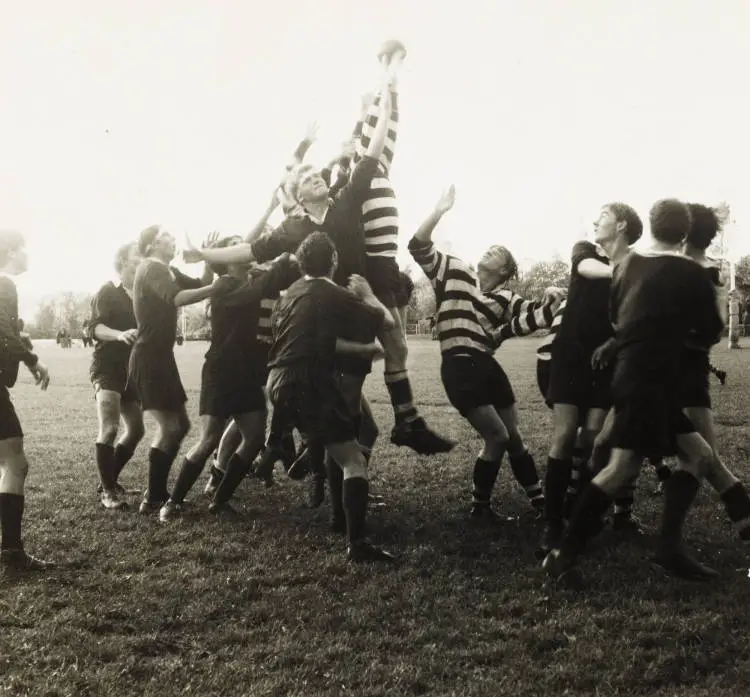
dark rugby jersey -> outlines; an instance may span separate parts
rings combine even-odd
[[[136,272],[133,290],[133,305],[138,331],[137,345],[149,348],[172,350],[176,339],[178,309],[174,304],[174,298],[180,290],[202,288],[202,281],[184,275],[180,271],[157,260],[149,258],[141,261]]]
[[[110,282],[100,288],[91,303],[91,317],[90,324],[95,343],[91,369],[92,373],[104,365],[110,367],[127,366],[131,347],[120,341],[99,341],[93,335],[93,331],[97,325],[101,324],[118,331],[126,331],[137,327],[133,306],[133,300],[121,284],[117,285]]]
[[[714,285],[702,267],[693,260],[677,254],[647,255],[631,252],[615,269],[612,285],[612,319],[616,334],[618,354],[617,376],[621,390],[631,381],[634,387],[645,380],[662,382],[679,379],[680,356],[688,340],[702,346],[711,346],[719,340],[723,325],[716,302]]]
[[[13,387],[17,379],[19,363],[23,362],[28,366],[36,365],[37,357],[21,340],[18,313],[18,300],[17,291],[14,281],[7,276],[0,274],[0,385],[7,387]]]
[[[277,301],[272,320],[273,336],[274,340],[269,355],[269,367],[280,367],[297,364],[306,364],[314,371],[333,371],[338,365],[335,348],[337,338],[347,338],[351,331],[351,327],[359,327],[367,324],[364,318],[373,317],[372,321],[378,328],[382,318],[380,311],[368,306],[351,293],[322,278],[302,278],[290,286],[285,295]]]
[[[571,277],[565,311],[565,320],[560,326],[555,339],[555,346],[571,347],[575,346],[582,348],[589,353],[613,336],[613,332],[610,320],[610,299],[611,279],[589,279],[582,276],[578,270],[579,263],[587,259],[593,259],[605,264],[610,263],[607,257],[598,252],[594,243],[582,241],[575,244],[572,251]]]
[[[259,325],[263,310],[263,301],[270,297],[278,298],[280,291],[287,287],[299,277],[297,266],[290,261],[289,255],[285,254],[261,275],[255,274],[242,281],[228,275],[220,278],[212,292],[211,301],[211,344],[205,357],[207,363],[232,365],[238,363],[257,365],[260,370],[265,370],[269,346],[260,340],[261,333]]]
[[[351,274],[365,275],[365,248],[361,206],[369,194],[370,184],[378,166],[377,160],[370,158],[363,158],[355,168],[348,182],[339,193],[336,199],[331,201],[324,220],[319,223],[308,216],[286,218],[279,227],[252,243],[253,255],[258,262],[270,261],[285,252],[294,253],[305,238],[314,231],[323,231],[329,235],[338,251],[339,263],[334,280],[343,286]]]

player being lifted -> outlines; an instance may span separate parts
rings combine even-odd
[[[101,502],[105,509],[122,509],[127,505],[122,496],[126,491],[118,482],[119,476],[144,434],[143,414],[133,385],[127,386],[128,366],[131,348],[137,337],[137,325],[133,308],[132,293],[136,270],[141,259],[136,243],[130,243],[118,249],[115,260],[115,270],[119,278],[119,284],[109,282],[101,287],[92,301],[90,327],[95,343],[90,370],[90,376],[95,392],[99,425],[99,432],[96,443],[96,456],[101,488]],[[116,444],[121,418],[126,428]]]
[[[266,262],[285,251],[294,252],[298,244],[312,231],[321,230],[328,233],[336,245],[340,258],[340,265],[335,280],[344,283],[351,273],[359,273],[368,279],[373,290],[394,316],[395,326],[381,337],[386,354],[386,380],[396,420],[391,439],[395,444],[408,446],[422,454],[448,452],[454,444],[430,430],[415,408],[406,365],[406,341],[401,322],[397,299],[401,294],[401,281],[396,260],[398,227],[397,210],[389,176],[398,119],[394,77],[406,51],[399,42],[387,42],[379,54],[383,67],[382,86],[370,104],[356,133],[361,132],[355,166],[350,181],[341,190],[336,200],[330,199],[330,189],[320,172],[307,165],[297,165],[290,173],[285,190],[290,199],[301,205],[305,215],[288,217],[279,228],[250,245],[227,250],[208,250],[203,254],[193,249],[187,258],[195,260],[203,258],[211,262],[245,261],[252,258]],[[364,228],[364,242],[353,231]]]
[[[518,417],[514,394],[506,373],[493,357],[493,352],[502,341],[513,336],[528,334],[539,328],[550,326],[554,314],[562,300],[562,292],[550,296],[544,304],[530,303],[501,287],[515,272],[515,262],[507,250],[498,246],[491,247],[479,261],[477,274],[461,259],[439,252],[432,241],[432,232],[442,217],[454,204],[455,194],[452,186],[439,200],[433,212],[420,227],[409,243],[409,251],[430,280],[435,292],[437,307],[437,328],[442,356],[441,377],[449,401],[484,439],[484,447],[474,465],[471,518],[500,520],[490,507],[490,501],[504,454],[508,453],[514,475],[526,491],[533,505],[544,504],[534,461],[527,449],[518,428]]]
[[[9,392],[16,382],[20,363],[24,363],[42,390],[46,390],[49,384],[49,373],[46,367],[21,339],[19,326],[17,289],[12,277],[23,273],[27,270],[28,262],[23,235],[16,231],[0,231],[0,571],[41,571],[52,565],[32,556],[24,550],[22,539],[22,523],[25,501],[25,482],[29,466],[24,450],[23,432]]]

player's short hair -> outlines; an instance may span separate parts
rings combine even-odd
[[[16,230],[0,230],[0,267],[4,267],[8,263],[10,255],[15,252],[24,247],[25,243],[25,239],[22,233]]]
[[[292,167],[288,173],[283,187],[283,191],[291,202],[298,205],[300,202],[298,197],[300,184],[302,177],[309,172],[314,170],[313,166],[309,164],[300,164]],[[290,210],[293,210],[294,206],[290,206]]]
[[[722,224],[715,209],[709,207],[702,204],[690,203],[688,205],[691,217],[691,226],[686,239],[689,244],[696,249],[705,250],[709,247],[722,228]]]
[[[643,231],[643,224],[641,219],[637,212],[630,206],[622,202],[614,202],[604,206],[613,213],[617,221],[626,223],[626,238],[629,246],[632,245],[641,238]]]
[[[658,241],[666,244],[675,245],[679,244],[685,240],[691,228],[691,215],[688,206],[684,203],[676,199],[663,199],[656,202],[651,208],[649,215],[652,236]]]
[[[127,263],[132,249],[137,246],[135,242],[130,242],[119,247],[116,252],[114,262],[114,267],[117,273],[120,273],[123,268]]]
[[[141,231],[138,240],[138,245],[139,253],[143,256],[147,256],[150,249],[161,231],[161,225],[153,225]]]
[[[317,231],[312,233],[301,243],[296,252],[296,257],[302,273],[314,277],[320,277],[327,276],[333,268],[336,251],[335,245],[327,234],[323,232]]]
[[[222,238],[212,245],[212,249],[225,248],[233,241],[241,238],[236,235],[231,235]],[[214,273],[220,276],[228,274],[229,268],[229,264],[217,263],[212,263],[208,265]]]
[[[498,285],[518,277],[518,266],[516,261],[511,252],[505,247],[501,245],[492,245],[482,256],[479,261],[480,264],[485,264],[493,262],[498,262]]]

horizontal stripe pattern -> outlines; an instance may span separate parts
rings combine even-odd
[[[537,360],[551,360],[552,345],[558,333],[563,320],[563,316],[567,300],[564,300],[554,314],[549,333],[543,340],[537,349]]]

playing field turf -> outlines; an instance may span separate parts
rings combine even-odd
[[[347,565],[342,541],[327,532],[327,504],[315,512],[304,508],[305,489],[277,472],[277,486],[267,491],[257,480],[244,481],[238,493],[239,521],[210,519],[200,480],[185,518],[166,526],[133,512],[109,514],[98,505],[94,453],[96,422],[93,395],[88,379],[89,349],[36,344],[53,377],[49,392],[41,393],[24,372],[13,395],[25,429],[30,462],[25,533],[28,550],[61,565],[45,576],[0,580],[0,694],[5,695],[344,695],[514,695],[683,695],[750,695],[750,548],[737,541],[717,497],[704,487],[687,532],[701,559],[721,570],[722,578],[711,586],[665,579],[646,564],[652,540],[622,541],[605,532],[581,567],[588,584],[582,593],[547,586],[533,553],[540,526],[531,519],[525,497],[504,467],[495,494],[496,507],[521,515],[519,523],[492,530],[467,523],[471,467],[481,444],[447,402],[440,383],[438,342],[413,338],[410,342],[410,361],[416,400],[433,428],[460,441],[451,455],[424,458],[390,445],[391,412],[379,365],[365,387],[384,436],[376,447],[372,468],[372,489],[386,498],[388,507],[369,516],[373,540],[402,555],[397,568]],[[727,386],[713,388],[719,437],[726,461],[749,482],[750,351],[728,351],[721,345],[713,360],[730,374]],[[549,415],[537,392],[534,369],[536,339],[509,341],[498,354],[516,389],[522,430],[543,474],[549,435]],[[194,422],[187,444],[197,437],[197,402],[201,361],[208,344],[200,342],[176,348]],[[661,500],[652,496],[656,477],[644,471],[637,493],[636,513],[649,533],[656,529]],[[147,447],[143,443],[121,478],[128,487],[144,486]]]

